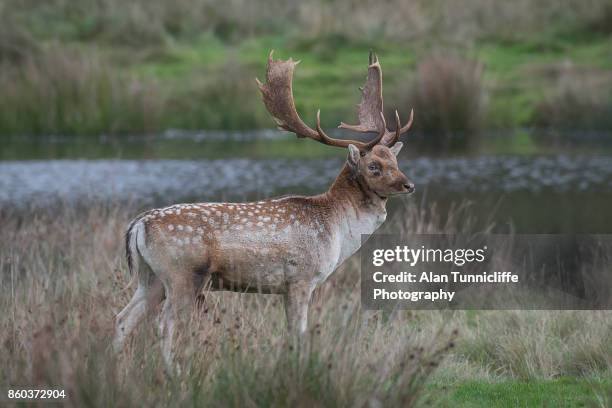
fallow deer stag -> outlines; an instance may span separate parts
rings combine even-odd
[[[388,130],[383,116],[382,73],[377,57],[371,53],[367,78],[358,107],[359,125],[340,124],[340,128],[378,135],[368,142],[330,138],[321,128],[319,112],[315,130],[305,124],[296,111],[292,89],[292,76],[298,61],[273,60],[270,52],[265,85],[257,81],[266,107],[276,121],[280,129],[295,133],[300,138],[310,138],[327,145],[348,148],[348,158],[340,173],[326,193],[314,196],[291,196],[248,203],[208,203],[180,204],[141,213],[129,225],[126,235],[126,250],[129,269],[139,285],[128,305],[117,315],[114,347],[121,350],[127,337],[146,314],[148,309],[165,299],[160,318],[160,333],[163,358],[169,367],[172,363],[172,341],[177,319],[192,309],[198,294],[202,289],[284,294],[285,307],[289,328],[296,328],[301,334],[306,331],[309,302],[314,289],[323,282],[349,257],[360,248],[362,234],[372,234],[386,219],[386,205],[388,197],[414,192],[414,186],[398,168],[396,157],[402,147],[399,137],[412,126],[413,111],[407,124],[402,127],[396,110],[394,130]]]

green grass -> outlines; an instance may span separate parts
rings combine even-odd
[[[135,64],[130,69],[136,73],[143,73],[154,79],[163,80],[171,91],[189,87],[189,78],[222,67],[226,64],[240,64],[246,67],[251,87],[244,92],[251,92],[258,97],[258,93],[255,83],[255,76],[264,81],[267,56],[271,50],[275,50],[275,58],[286,59],[290,57],[302,61],[296,70],[296,76],[294,82],[294,92],[297,106],[305,120],[312,122],[318,108],[322,108],[322,120],[326,126],[334,126],[348,115],[354,117],[353,108],[360,98],[358,87],[364,83],[367,64],[367,56],[370,48],[377,49],[383,62],[386,76],[386,87],[391,88],[401,77],[406,75],[407,68],[415,65],[415,53],[405,47],[400,49],[389,47],[388,54],[383,46],[376,47],[372,44],[346,44],[337,50],[333,46],[333,40],[322,38],[323,47],[329,47],[329,51],[318,49],[313,51],[313,46],[279,36],[264,36],[250,39],[237,45],[223,44],[213,36],[208,35],[202,37],[189,46],[181,45],[170,51],[171,58],[158,61],[147,61]],[[272,126],[273,122],[268,118],[260,124],[264,126]],[[403,107],[403,111],[407,111],[410,107]],[[324,44],[330,40],[332,44]]]
[[[159,79],[170,80],[218,65],[232,58],[252,68],[252,72],[260,78],[264,76],[266,58],[269,50],[276,49],[275,55],[278,59],[292,57],[303,61],[297,69],[294,83],[296,100],[306,118],[311,119],[319,106],[322,110],[322,118],[326,125],[333,126],[342,114],[348,114],[359,98],[357,88],[364,81],[367,56],[370,47],[377,50],[384,68],[387,93],[399,83],[413,76],[415,67],[421,57],[428,52],[428,48],[403,44],[349,44],[328,54],[279,37],[254,38],[235,46],[224,45],[213,37],[207,36],[186,48],[182,46],[171,52],[172,58],[167,60],[140,63],[133,66],[134,71],[148,74]],[[540,51],[532,44],[508,44],[487,42],[476,46],[474,50],[464,52],[468,56],[473,56],[483,61],[486,67],[485,76],[490,94],[490,114],[496,125],[510,127],[527,123],[533,111],[534,105],[553,84],[544,74],[529,74],[524,71],[533,66],[560,63],[567,58],[575,59],[577,63],[603,69],[611,68],[612,43],[605,37],[589,43],[565,43],[562,50]],[[400,111],[405,112],[409,107],[399,107]],[[395,102],[388,99],[388,104]]]
[[[480,381],[470,381],[457,383],[450,386],[438,383],[430,385],[430,394],[440,394],[446,393],[446,397],[434,399],[434,406],[440,406],[474,408],[482,408],[494,407],[498,408],[509,407],[600,407],[609,406],[612,389],[612,379],[597,381],[592,381],[574,378],[564,378],[549,381],[541,380],[523,381],[507,380],[491,383]]]
[[[204,75],[227,63],[238,63],[244,65],[251,77],[264,78],[267,55],[274,48],[276,59],[292,57],[302,61],[296,70],[294,89],[297,106],[305,120],[311,123],[318,108],[322,109],[322,120],[325,126],[333,127],[341,120],[354,120],[354,106],[359,100],[358,87],[363,84],[367,63],[367,55],[370,49],[376,49],[383,66],[385,75],[386,105],[390,107],[398,104],[393,99],[392,89],[414,77],[417,63],[432,50],[428,45],[416,43],[341,43],[337,49],[333,38],[312,39],[311,43],[279,36],[263,36],[249,39],[237,45],[224,43],[212,35],[205,35],[192,43],[173,46],[162,58],[138,62],[131,65],[130,71],[158,81],[171,93],[188,88],[193,77]],[[597,37],[588,42],[559,39],[557,47],[547,47],[536,42],[528,43],[483,42],[470,49],[452,51],[481,60],[485,65],[485,81],[489,99],[487,120],[491,126],[505,129],[529,124],[536,104],[556,85],[546,71],[540,73],[532,67],[560,64],[570,58],[577,65],[604,70],[612,68],[612,41],[605,37]],[[263,119],[257,126],[272,126],[272,120]],[[399,111],[405,115],[410,106],[398,106]],[[254,82],[251,88],[244,91],[257,94]]]

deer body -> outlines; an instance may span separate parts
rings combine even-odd
[[[347,161],[335,181],[325,193],[311,197],[293,196],[247,203],[204,203],[182,204],[148,211],[135,218],[129,225],[126,236],[126,250],[129,268],[137,279],[139,286],[130,302],[117,316],[115,348],[121,349],[127,337],[151,307],[165,299],[160,322],[163,355],[167,365],[172,366],[172,341],[177,321],[192,308],[199,293],[205,290],[223,290],[283,294],[288,325],[302,333],[306,332],[308,307],[313,290],[324,281],[348,258],[358,250],[362,243],[362,235],[371,235],[386,219],[386,203],[389,196],[413,192],[414,187],[397,167],[396,157],[402,146],[398,136],[410,127],[411,121],[402,129],[396,113],[396,131],[388,132],[382,115],[372,113],[383,107],[379,89],[381,79],[378,61],[370,62],[368,81],[360,107],[361,124],[357,126],[341,124],[346,128],[364,132],[378,131],[378,137],[367,143],[333,139],[324,134],[317,122],[317,132],[306,126],[295,112],[290,84],[295,63],[291,61],[273,61],[268,62],[267,85],[260,85],[266,106],[278,121],[280,127],[333,146],[347,147],[349,151]]]
[[[324,194],[311,197],[293,196],[248,203],[203,203],[181,204],[146,212],[135,219],[128,235],[140,234],[135,248],[128,248],[132,252],[136,249],[149,265],[170,266],[163,263],[174,263],[209,281],[212,288],[284,293],[288,284],[297,281],[322,282],[361,246],[361,236],[372,234],[386,219],[385,200],[372,197],[358,197],[359,191],[348,192],[345,187],[342,197],[336,197],[341,193],[332,189]]]

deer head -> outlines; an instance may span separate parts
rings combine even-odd
[[[271,52],[268,59],[265,85],[257,80],[266,108],[276,121],[279,129],[295,133],[298,138],[310,138],[326,145],[347,148],[349,149],[347,163],[353,177],[358,178],[377,195],[382,198],[397,194],[414,192],[414,186],[398,168],[396,157],[399,153],[403,145],[399,140],[400,136],[409,130],[413,122],[414,113],[412,109],[407,125],[401,126],[398,111],[395,111],[395,130],[388,130],[383,112],[382,79],[381,67],[376,55],[370,51],[367,80],[361,91],[362,95],[358,108],[359,125],[351,125],[341,122],[339,128],[365,133],[377,133],[376,137],[367,142],[332,138],[322,130],[320,122],[320,109],[317,113],[316,126],[314,130],[303,122],[296,110],[292,90],[292,80],[295,67],[300,61],[286,60],[274,60]]]

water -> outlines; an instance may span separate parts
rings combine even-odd
[[[223,155],[214,150],[224,146],[221,140],[188,141],[197,144],[199,152],[212,152],[219,157],[196,160],[171,160],[156,157],[165,155],[156,150],[155,159],[122,160],[112,159],[77,160],[64,158],[78,156],[78,147],[69,144],[58,149],[57,142],[46,150],[43,145],[27,150],[22,142],[6,145],[2,157],[13,159],[0,161],[0,208],[43,208],[59,203],[120,202],[128,201],[143,207],[187,201],[243,201],[290,193],[307,194],[325,191],[341,168],[344,158],[337,155],[321,159],[316,143],[300,144],[313,150],[294,154],[291,148],[279,149],[280,153],[265,158],[255,154],[261,143],[276,143],[265,138],[225,142],[230,147]],[[598,233],[612,232],[612,217],[608,214],[612,206],[612,156],[588,154],[574,155],[560,153],[542,156],[487,155],[483,156],[402,158],[399,165],[417,186],[417,194],[408,199],[427,203],[435,202],[443,212],[452,204],[468,200],[473,204],[473,212],[485,222],[492,221],[501,226],[512,226],[518,232],[541,233],[569,232]],[[164,145],[184,150],[185,140],[166,138]],[[130,151],[147,150],[141,141],[132,141]],[[94,155],[116,157],[118,152],[103,151]],[[396,211],[397,201],[391,204],[391,211]],[[177,150],[173,150],[165,156],[174,157]],[[38,160],[18,160],[33,156]],[[95,151],[95,146],[87,145],[90,152]]]

